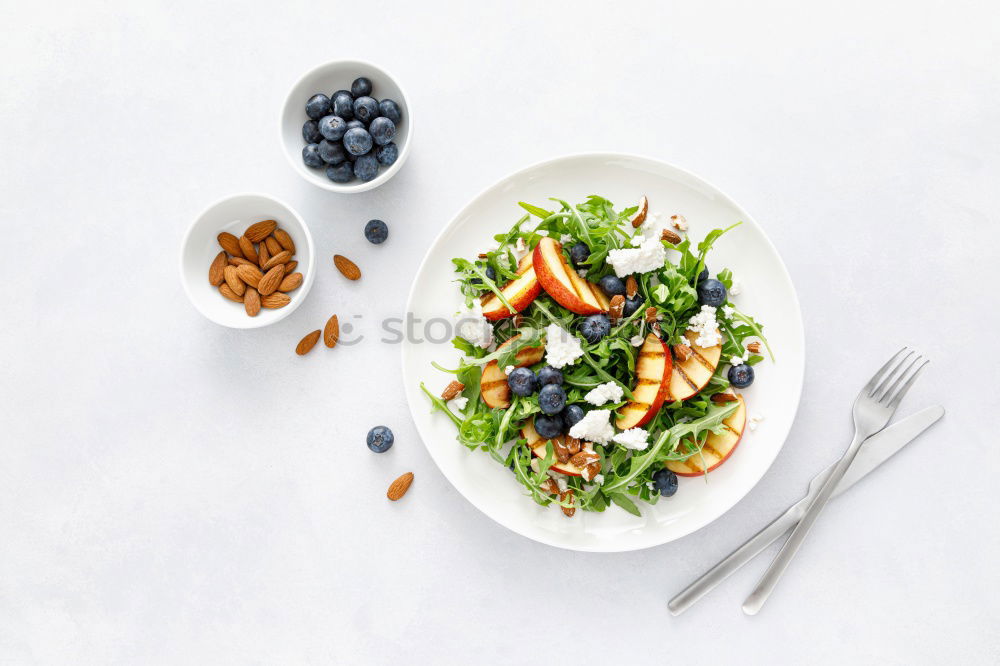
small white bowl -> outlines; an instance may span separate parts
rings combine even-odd
[[[316,68],[304,75],[291,90],[283,108],[280,127],[281,141],[286,157],[293,168],[308,181],[326,190],[343,193],[358,193],[372,189],[386,182],[400,170],[408,155],[413,128],[412,113],[404,91],[390,74],[370,63],[354,60],[340,60],[327,63]],[[380,166],[378,176],[367,182],[357,180],[344,184],[335,183],[326,176],[325,168],[309,168],[302,161],[302,149],[306,145],[302,135],[302,127],[309,119],[305,112],[306,102],[315,94],[322,93],[328,96],[341,89],[349,90],[354,79],[363,76],[369,78],[373,86],[372,97],[378,100],[389,98],[395,101],[401,109],[402,118],[396,129],[394,141],[400,150],[395,163],[388,167]]]
[[[188,230],[183,241],[181,257],[181,280],[187,294],[196,309],[213,322],[233,328],[258,328],[280,321],[294,312],[305,299],[315,279],[315,253],[312,237],[302,218],[287,204],[266,195],[249,193],[230,196],[211,205],[197,217]],[[248,317],[243,306],[222,296],[218,288],[211,285],[208,278],[208,270],[215,256],[222,250],[217,240],[217,235],[226,230],[239,238],[252,223],[271,219],[276,220],[280,228],[288,232],[295,245],[296,272],[302,272],[304,279],[302,285],[290,293],[291,302],[283,308],[273,309],[262,308],[256,317]]]

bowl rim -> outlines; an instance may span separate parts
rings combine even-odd
[[[396,77],[382,67],[369,61],[358,59],[338,59],[321,64],[309,70],[294,82],[284,100],[278,120],[279,138],[283,153],[293,170],[305,180],[316,186],[329,191],[348,194],[364,192],[380,186],[392,178],[400,169],[408,157],[414,129],[412,108],[409,95]],[[398,88],[406,111],[407,134],[406,141],[401,145],[399,155],[396,161],[386,169],[380,171],[379,175],[370,181],[353,184],[337,184],[327,178],[312,178],[289,148],[284,136],[286,113],[294,91],[308,79],[329,68],[348,66],[352,64],[361,65],[375,70],[388,79]]]
[[[179,265],[180,276],[183,289],[189,300],[196,310],[213,323],[233,329],[251,329],[262,328],[281,321],[293,313],[300,306],[307,296],[314,282],[316,273],[315,247],[311,233],[304,219],[297,210],[280,198],[260,192],[247,191],[224,196],[214,201],[202,209],[192,220],[182,238]],[[288,210],[302,228],[309,262],[309,268],[299,289],[299,295],[287,306],[274,311],[274,316],[270,318],[248,317],[245,325],[221,321],[210,311],[202,307],[199,301],[190,289],[185,264],[189,243],[196,227],[212,210],[230,201],[249,197],[254,197],[268,200]]]

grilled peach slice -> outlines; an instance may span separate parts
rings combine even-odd
[[[667,394],[671,377],[672,361],[669,346],[658,338],[655,334],[651,333],[646,336],[639,353],[636,364],[637,383],[632,392],[634,397],[617,411],[616,426],[622,430],[642,426],[651,420],[663,404]]]
[[[598,286],[583,279],[568,264],[562,253],[562,245],[557,241],[548,237],[543,237],[533,252],[532,261],[538,281],[543,289],[558,303],[576,314],[587,315],[596,314],[608,311],[610,304],[605,294]]]
[[[546,446],[547,440],[543,439],[534,428],[533,419],[527,422],[521,429],[522,436],[527,440],[528,445],[536,457],[544,459],[547,453]],[[583,470],[569,462],[563,463],[555,461],[549,469],[571,476],[581,476]],[[558,439],[563,442],[565,435],[560,435]]]
[[[730,457],[740,441],[746,425],[747,419],[746,405],[742,396],[737,396],[739,404],[736,410],[723,421],[723,431],[718,434],[710,433],[707,438],[700,454],[696,453],[684,461],[668,461],[665,466],[680,476],[700,476],[717,468]]]
[[[674,361],[672,375],[666,400],[670,402],[687,399],[697,394],[709,381],[714,374],[720,360],[722,351],[721,344],[708,348],[698,347],[694,341],[698,338],[696,333],[688,331],[685,336],[692,351],[690,357],[683,361]]]
[[[492,291],[481,298],[481,303],[484,317],[491,321],[499,320],[512,316],[527,307],[537,296],[541,290],[541,286],[537,279],[531,256],[526,254],[519,263],[517,273],[519,277],[506,283],[501,289],[501,291],[510,304],[516,310],[512,311],[503,304]]]
[[[491,408],[506,408],[510,406],[510,398],[511,392],[507,382],[507,376],[495,360],[488,363],[482,370],[480,389],[483,401]],[[537,347],[525,347],[517,352],[514,365],[518,367],[530,366],[542,360],[544,353],[544,344],[540,341]],[[502,344],[499,349],[505,347],[521,336],[517,335]]]

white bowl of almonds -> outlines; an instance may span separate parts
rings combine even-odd
[[[241,194],[228,197],[213,204],[197,217],[184,237],[181,260],[181,277],[185,290],[195,307],[211,321],[233,328],[258,328],[280,321],[293,312],[305,298],[313,283],[315,275],[315,257],[313,241],[305,222],[291,207],[277,199],[261,194]]]

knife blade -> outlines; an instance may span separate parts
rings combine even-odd
[[[810,482],[806,496],[792,506],[754,536],[673,598],[668,605],[670,612],[676,616],[688,608],[796,525],[808,507],[810,502],[836,464],[834,463],[814,477]],[[944,415],[944,407],[935,404],[895,423],[869,439],[864,445],[831,497],[837,497],[874,470],[935,423]]]

